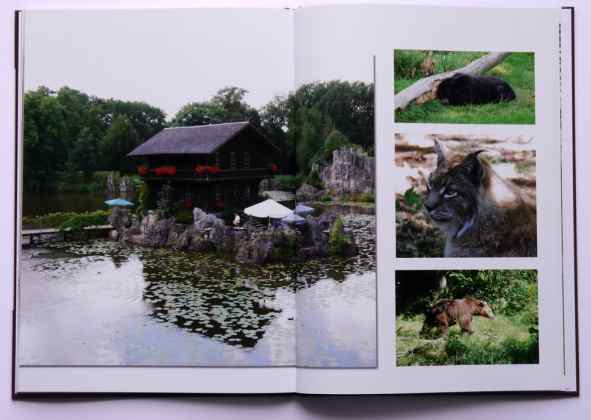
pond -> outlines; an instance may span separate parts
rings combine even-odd
[[[361,253],[351,258],[329,258],[306,261],[302,264],[269,264],[262,266],[242,265],[216,255],[124,246],[116,242],[101,240],[86,242],[56,242],[41,248],[25,249],[21,252],[19,363],[23,365],[118,365],[263,366],[372,367],[376,365],[376,287],[375,264],[375,219],[373,215],[349,214],[343,216],[346,227],[355,233]]]
[[[110,198],[107,194],[102,192],[94,193],[73,193],[55,192],[51,193],[47,192],[23,192],[22,216],[35,216],[58,212],[81,212],[92,211],[100,209],[106,209],[104,201]]]

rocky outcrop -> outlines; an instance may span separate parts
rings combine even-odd
[[[324,192],[321,190],[307,183],[303,183],[296,191],[296,200],[302,202],[307,202],[319,200],[323,196]]]
[[[118,197],[128,199],[133,199],[135,196],[135,186],[131,177],[127,176],[119,176],[119,174],[115,172],[111,172],[108,176],[106,182],[106,189],[109,197]]]
[[[338,229],[339,238],[345,238],[345,245],[338,249],[341,255],[350,255],[357,251],[351,235],[346,234],[342,225],[337,226],[339,218],[331,212],[326,212],[318,217],[309,216],[305,225],[296,229],[287,225],[280,225],[269,229],[248,223],[239,229],[227,225],[220,219],[197,208],[193,212],[193,223],[189,225],[176,223],[174,218],[160,219],[157,212],[151,211],[139,222],[131,217],[127,209],[113,212],[110,221],[117,230],[119,241],[150,247],[166,247],[177,250],[204,252],[208,251],[233,256],[238,262],[255,264],[294,261],[333,254],[335,229]]]
[[[369,156],[362,150],[355,148],[346,148],[333,151],[332,162],[320,171],[320,178],[326,190],[332,195],[350,195],[373,194],[375,190],[375,159]]]

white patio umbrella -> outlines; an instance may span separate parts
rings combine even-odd
[[[303,204],[297,204],[297,205],[294,210],[295,213],[301,216],[306,216],[314,212],[315,209],[310,207]]]
[[[271,199],[268,199],[264,201],[251,206],[244,209],[244,213],[248,215],[260,218],[277,219],[282,219],[287,216],[293,213],[293,211],[287,207],[282,205]]]
[[[282,222],[284,222],[290,224],[294,224],[298,225],[302,224],[306,222],[306,219],[305,219],[294,212],[289,215],[283,218],[282,217]]]

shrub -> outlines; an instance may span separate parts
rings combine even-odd
[[[110,214],[110,210],[99,210],[92,212],[88,212],[76,214],[65,221],[59,226],[59,231],[79,231],[89,226],[97,226],[104,225],[108,224],[108,217]]]
[[[346,136],[336,129],[333,129],[330,133],[326,138],[324,142],[323,153],[323,159],[326,161],[331,161],[332,157],[334,151],[346,147],[350,145],[350,143]]]
[[[290,191],[294,191],[298,189],[301,183],[301,177],[293,175],[279,175],[275,176],[275,180],[277,180],[280,190]]]
[[[182,208],[180,208],[174,212],[175,221],[178,223],[185,224],[192,224],[193,222],[193,214],[192,209]]]
[[[349,236],[345,233],[344,229],[344,225],[341,217],[337,217],[334,222],[329,234],[329,238],[328,245],[329,254],[334,255],[340,255],[344,252],[350,241]]]
[[[156,207],[156,203],[153,195],[147,183],[142,182],[139,189],[138,201],[138,205],[136,210],[137,214],[142,215],[146,210],[152,209]]]

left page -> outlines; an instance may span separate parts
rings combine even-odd
[[[292,287],[294,270],[281,251],[262,246],[276,240],[278,219],[292,202],[292,150],[286,129],[285,99],[293,89],[293,11],[278,9],[115,10],[89,11],[21,11],[18,22],[19,127],[16,146],[18,166],[14,181],[17,191],[15,396],[39,393],[278,393],[295,391],[295,293]]]

